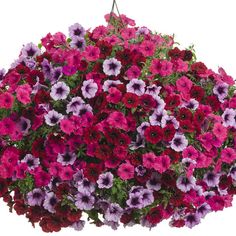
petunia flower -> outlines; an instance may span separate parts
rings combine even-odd
[[[185,220],[185,225],[190,228],[192,228],[200,223],[200,218],[198,214],[190,213],[186,215]]]
[[[85,99],[86,98],[90,98],[88,99],[95,97],[96,93],[98,90],[98,86],[96,82],[92,79],[88,80],[85,80],[83,83],[82,88],[81,86],[82,93]]]
[[[62,154],[60,153],[58,153],[57,161],[63,165],[64,166],[69,165],[73,165],[77,157],[75,153],[67,152],[66,152]]]
[[[132,79],[126,86],[127,92],[132,93],[133,93],[139,96],[143,95],[145,91],[145,87],[146,85],[144,81],[142,80],[136,79]]]
[[[228,89],[229,85],[226,83],[218,83],[214,86],[213,91],[213,93],[218,96],[219,101],[223,103],[225,98],[228,96]]]
[[[44,116],[46,124],[50,126],[53,126],[59,123],[61,119],[62,120],[63,119],[63,115],[54,110],[49,111],[45,116],[44,114]]]
[[[73,36],[71,38],[70,46],[73,48],[75,48],[82,52],[83,51],[85,50],[86,46],[86,42],[84,38],[83,37]]]
[[[68,102],[66,112],[68,115],[71,111],[74,115],[77,114],[79,105],[83,104],[85,103],[83,99],[80,97],[73,97],[69,103]]]
[[[236,111],[234,109],[230,108],[226,108],[223,113],[221,117],[222,117],[223,121],[223,125],[226,127],[233,126],[235,125],[235,121]]]
[[[76,23],[72,25],[69,27],[69,34],[71,38],[75,36],[80,37],[84,37],[86,33],[85,29],[78,23]]]
[[[57,205],[58,200],[56,196],[53,192],[49,192],[45,194],[45,198],[43,203],[43,207],[51,213],[55,213],[55,208],[54,210],[56,203]]]
[[[108,189],[112,187],[113,183],[113,174],[111,172],[108,172],[101,174],[98,179],[97,181],[98,187],[98,188],[102,188],[100,189],[104,188]]]
[[[104,218],[108,221],[119,222],[120,219],[123,213],[123,209],[121,208],[119,204],[115,203],[111,203],[105,212]]]
[[[177,180],[176,183],[177,188],[181,190],[183,192],[187,192],[189,191],[195,187],[195,183],[196,181],[194,177],[192,176],[188,178],[186,176],[182,175],[180,175]]]
[[[160,176],[157,172],[153,172],[151,175],[150,179],[146,182],[146,187],[151,190],[158,191],[161,189],[161,174]]]
[[[95,202],[95,198],[90,193],[85,191],[86,192],[79,192],[76,196],[76,200],[75,205],[78,209],[83,210],[90,210],[92,209]]]
[[[106,59],[103,63],[103,71],[106,75],[111,76],[117,76],[121,73],[120,72],[122,66],[120,60],[119,62],[116,58],[112,58],[110,59]]]
[[[39,206],[43,203],[45,196],[45,194],[41,189],[37,188],[33,190],[28,193],[26,197],[27,201],[27,203],[31,206]]]
[[[210,171],[211,172],[207,172],[204,176],[203,179],[208,186],[211,187],[215,187],[219,184],[220,180],[220,174],[217,174]]]
[[[53,100],[57,101],[58,100],[65,100],[69,94],[70,92],[70,88],[63,82],[57,82],[57,83],[53,85],[51,89],[50,96],[51,96]]]
[[[26,163],[29,169],[32,170],[39,166],[40,162],[39,158],[34,157],[32,154],[26,154],[25,156],[21,161],[21,162]]]
[[[27,57],[35,57],[39,55],[41,54],[39,53],[41,53],[39,48],[34,44],[32,43],[27,43],[29,44],[25,45],[21,51],[22,56]]]
[[[188,141],[184,135],[182,134],[175,134],[175,135],[170,144],[170,147],[177,152],[180,152],[184,150],[188,145]]]

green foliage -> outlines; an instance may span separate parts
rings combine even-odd
[[[73,210],[77,211],[78,210],[73,201],[66,195],[64,195],[62,201],[61,202],[61,206],[69,206],[71,210]]]

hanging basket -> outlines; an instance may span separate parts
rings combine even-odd
[[[191,228],[199,223],[209,212],[222,210],[232,205],[233,196],[236,192],[236,149],[236,118],[235,82],[221,67],[217,73],[207,68],[204,63],[197,61],[193,47],[183,50],[176,46],[172,36],[155,33],[145,27],[136,27],[134,21],[125,16],[113,12],[116,5],[114,0],[112,13],[105,16],[108,26],[100,26],[91,31],[87,31],[78,23],[69,27],[69,38],[60,33],[46,35],[38,46],[31,43],[24,46],[18,59],[6,73],[0,70],[0,197],[19,215],[25,215],[33,225],[38,222],[44,232],[60,231],[64,227],[72,227],[77,230],[82,230],[86,219],[98,226],[107,225],[115,229],[121,224],[131,226],[137,224],[152,228],[165,219],[170,219],[170,225],[177,227],[187,226]]]

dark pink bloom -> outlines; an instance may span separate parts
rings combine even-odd
[[[120,129],[127,130],[128,128],[127,121],[125,115],[121,112],[114,111],[116,112],[112,112],[107,119],[108,124],[114,128],[118,128]]]
[[[134,79],[140,78],[139,77],[141,73],[141,71],[139,67],[135,65],[131,66],[126,72],[126,76],[127,76],[129,80]]]
[[[60,172],[59,171],[59,176],[63,181],[67,180],[71,180],[73,178],[74,172],[72,168],[70,167],[72,166],[63,166]]]
[[[68,119],[64,119],[60,121],[60,127],[63,132],[70,135],[74,130],[74,125],[72,121]]]
[[[16,96],[18,100],[19,101],[25,105],[31,102],[31,98],[30,97],[32,90],[32,89],[29,84],[23,84],[25,85],[21,85],[17,87],[16,92]]]
[[[44,171],[39,169],[40,170],[36,170],[34,174],[34,178],[36,187],[40,187],[47,186],[49,183],[51,179],[50,173],[49,175],[48,173]]]
[[[134,166],[132,165],[128,162],[125,163],[120,165],[118,169],[117,173],[120,178],[124,180],[131,179],[134,177]]]
[[[189,93],[191,89],[192,85],[193,84],[191,80],[190,80],[185,76],[183,76],[176,81],[177,90],[182,93]]]
[[[141,43],[140,48],[140,49],[142,53],[145,57],[153,56],[155,52],[156,48],[156,47],[155,43],[149,40],[145,40]]]
[[[0,108],[2,108],[11,109],[13,105],[14,101],[14,98],[12,94],[8,92],[4,92],[6,93],[1,93],[0,96]]]
[[[235,149],[231,148],[226,148],[222,150],[221,153],[221,157],[222,161],[229,164],[236,160],[236,153]]]
[[[120,102],[122,97],[122,93],[117,88],[113,87],[110,87],[108,91],[109,93],[106,98],[107,98],[107,100],[108,102],[116,104]]]
[[[150,67],[150,71],[155,75],[157,75],[157,74],[164,77],[167,76],[171,75],[173,71],[173,64],[170,62],[166,60],[154,59],[153,60]]]
[[[215,123],[212,132],[213,130],[213,134],[222,142],[224,142],[227,137],[228,131],[227,133],[227,128],[225,127],[220,123]]]
[[[90,62],[96,61],[99,58],[100,54],[100,49],[98,47],[92,46],[87,46],[83,54],[86,60]]]
[[[153,152],[151,152],[149,153],[143,154],[142,156],[143,162],[143,166],[149,169],[154,168],[154,164],[156,163],[157,157]]]
[[[162,155],[157,157],[155,162],[153,168],[160,173],[162,173],[166,171],[170,166],[170,157],[167,155]]]

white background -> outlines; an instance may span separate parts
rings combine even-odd
[[[129,17],[135,19],[138,26],[146,26],[155,31],[170,34],[176,34],[176,39],[180,44],[183,49],[194,43],[198,59],[203,62],[210,68],[217,70],[218,66],[222,66],[231,75],[236,79],[236,62],[235,58],[236,52],[236,29],[235,24],[236,20],[236,16],[235,12],[236,6],[235,0],[141,0],[117,0],[120,11]],[[30,42],[36,43],[49,32],[53,33],[60,31],[67,34],[69,26],[77,22],[83,25],[86,29],[105,24],[103,16],[111,10],[112,0],[18,0],[0,0],[0,68],[8,68],[17,57],[23,44]],[[114,232],[107,227],[99,228],[88,225],[85,230],[79,233],[71,229],[65,229],[56,235],[86,235],[96,233],[96,236],[113,234],[118,235],[122,234],[126,235],[135,234],[137,236],[145,234],[154,235],[183,236],[191,234],[191,236],[210,234],[216,236],[224,234],[225,235],[234,233],[236,213],[236,206],[224,210],[224,212],[212,213],[205,218],[200,225],[191,230],[185,228],[180,229],[170,228],[167,222],[162,223],[151,231],[137,226],[132,228],[120,229]],[[23,216],[20,217],[15,214],[10,214],[7,207],[0,200],[0,235],[6,235],[23,234],[26,236],[37,236],[44,235],[39,228],[33,229],[32,227]]]

